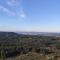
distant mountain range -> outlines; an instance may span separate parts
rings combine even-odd
[[[45,43],[43,43],[43,40],[49,40],[48,43],[50,43],[50,41],[52,42],[51,39],[52,39],[52,37],[48,37],[48,36],[57,36],[57,37],[60,37],[60,33],[47,33],[47,32],[0,32],[0,45],[4,45],[5,46],[5,45],[8,46],[9,45],[10,46],[10,45],[17,45],[19,40],[19,44],[21,44],[22,43],[22,45],[26,46],[24,44],[27,44],[28,45],[28,44],[31,44],[31,45],[40,45],[41,44],[41,45]],[[35,36],[32,36],[32,35],[35,35]],[[31,35],[30,37],[29,35]],[[42,42],[41,42],[42,39]],[[36,35],[37,35],[37,36]],[[38,36],[39,35],[39,36]],[[29,37],[29,38],[28,37]]]
[[[35,35],[48,36],[55,36],[60,37],[60,31],[59,33],[55,32],[6,32],[0,31],[0,35],[9,35],[7,34],[12,35]]]
[[[17,32],[15,33],[26,35],[37,35],[48,36],[60,36],[60,31],[59,33],[57,32]]]

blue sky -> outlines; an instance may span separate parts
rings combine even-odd
[[[29,31],[34,32],[60,32],[60,0],[0,0],[0,31],[26,31],[31,32]]]

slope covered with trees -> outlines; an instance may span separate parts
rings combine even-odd
[[[25,35],[19,34],[12,32],[0,32],[0,58],[4,58],[16,56],[23,54],[27,54],[29,52],[33,52],[42,53],[46,54],[55,53],[55,52],[54,48],[59,49],[60,49],[60,37],[50,36],[34,35]],[[52,50],[52,48],[53,48],[53,49]]]

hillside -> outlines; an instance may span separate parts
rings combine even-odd
[[[38,54],[33,52],[31,53],[30,51],[29,53],[22,55],[19,56],[15,58],[7,58],[7,60],[46,60],[47,58],[42,54]]]
[[[15,33],[26,35],[36,35],[47,36],[58,36],[59,37],[60,36],[60,32],[17,32]]]
[[[59,54],[60,52],[57,51],[60,49],[60,37],[50,36],[36,35],[27,35],[19,34],[12,32],[0,32],[0,58],[4,58],[5,59],[6,58],[8,60],[11,58],[11,60],[13,59],[17,59],[18,60],[18,59],[22,60],[26,59],[25,60],[29,59],[30,60],[37,60],[38,59],[39,60],[40,58],[39,59],[40,55],[40,54],[44,54],[45,55],[45,57],[40,56],[42,57],[41,58],[42,60],[47,57],[46,56],[47,55],[51,54],[55,54],[53,56],[58,52]],[[22,58],[23,57],[25,58]]]

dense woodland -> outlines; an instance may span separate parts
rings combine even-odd
[[[60,37],[53,36],[49,36],[35,35],[27,35],[19,34],[12,32],[0,32],[0,58],[5,58],[17,56],[23,54],[28,54],[26,53],[31,52],[42,53],[47,54],[56,53],[56,51],[54,51],[60,49]]]

